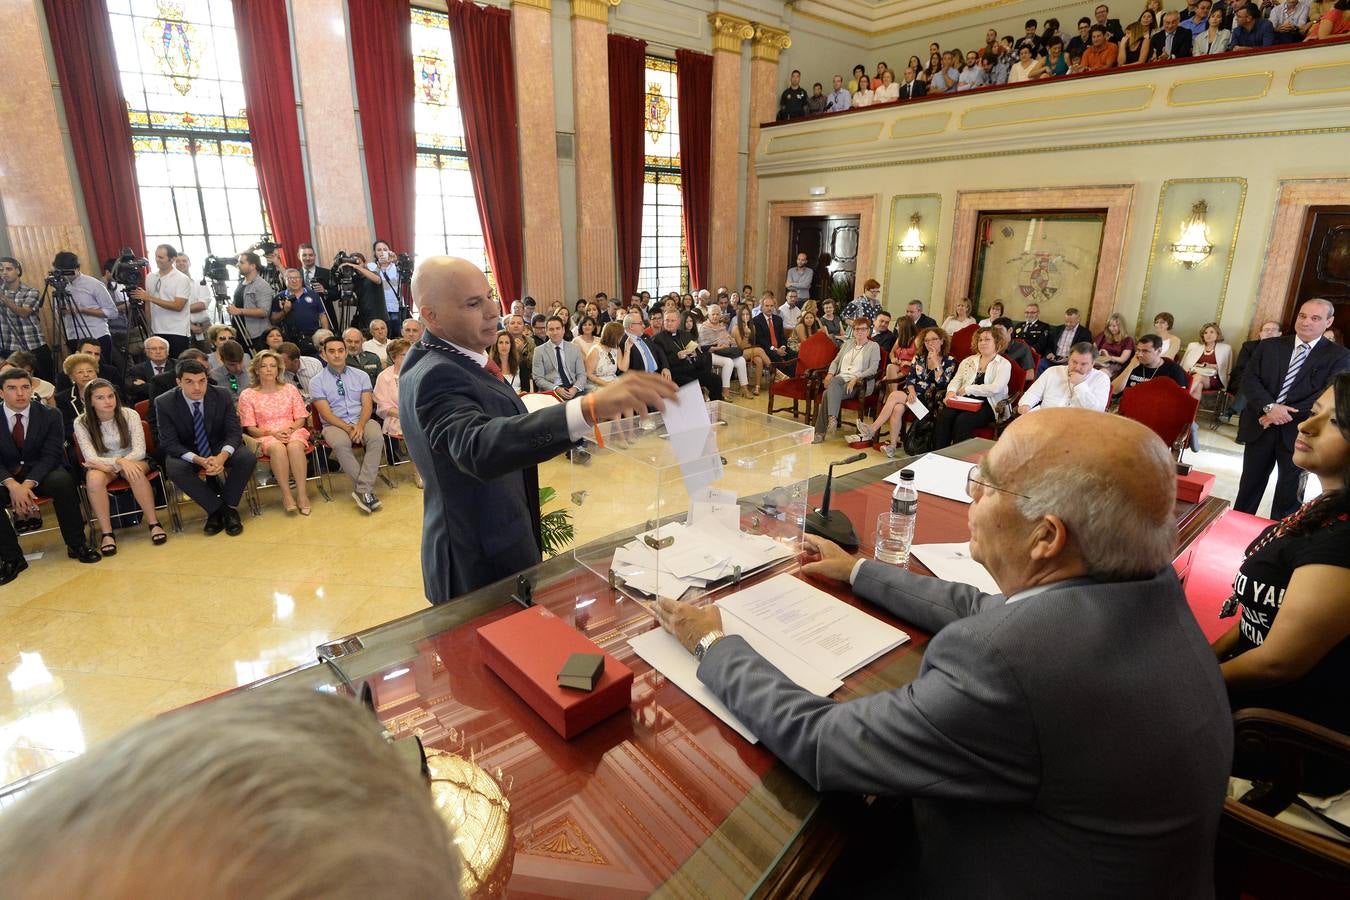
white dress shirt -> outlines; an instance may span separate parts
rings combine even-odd
[[[573,442],[579,441],[592,433],[592,427],[586,423],[582,410],[582,399],[579,395],[565,402],[565,412],[569,435],[569,439]],[[446,343],[481,366],[485,368],[489,359],[486,354],[447,341]]]
[[[1033,411],[1038,408],[1072,407],[1104,411],[1109,400],[1110,390],[1110,380],[1105,372],[1097,369],[1092,369],[1078,385],[1071,385],[1069,381],[1069,370],[1067,365],[1057,365],[1046,369],[1033,383],[1020,400],[1020,405],[1026,405]]]

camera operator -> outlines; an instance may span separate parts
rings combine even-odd
[[[369,281],[381,287],[383,292],[383,315],[375,315],[366,320],[366,324],[376,318],[382,318],[392,330],[400,326],[401,320],[401,284],[397,264],[397,257],[386,241],[376,240],[373,245],[375,260],[368,263],[365,268],[357,270]]]
[[[22,282],[22,264],[14,257],[0,257],[0,359],[6,359],[16,351],[28,351],[35,357],[37,374],[46,381],[54,381],[55,375],[52,351],[43,332],[39,315],[40,297],[38,290]]]
[[[179,252],[174,259],[174,267],[186,276],[192,284],[189,307],[191,344],[199,347],[204,345],[207,331],[215,322],[212,308],[214,297],[211,285],[199,283],[191,276],[189,255]]]
[[[109,326],[110,321],[121,315],[105,284],[99,279],[81,272],[79,257],[71,251],[60,251],[55,257],[52,266],[63,275],[68,285],[69,300],[62,317],[67,351],[74,351],[82,338],[91,338],[99,343],[105,359],[113,360],[115,354]]]
[[[270,317],[274,292],[270,284],[260,276],[261,261],[258,255],[250,250],[238,256],[238,266],[243,282],[235,289],[233,304],[226,307],[228,314],[240,320],[246,332],[239,336],[252,349],[260,349],[263,343],[262,338],[270,326]]]
[[[318,297],[323,304],[330,323],[337,323],[336,311],[333,306],[332,287],[332,274],[330,270],[317,265],[317,253],[312,243],[302,243],[297,246],[297,256],[304,287]]]
[[[322,302],[312,289],[305,287],[301,270],[292,268],[285,270],[286,289],[272,300],[270,319],[273,324],[281,326],[287,341],[297,344],[305,354],[316,355],[311,336],[318,328],[331,329],[330,320]]]
[[[173,265],[178,250],[168,243],[156,246],[154,257],[156,271],[147,277],[145,285],[130,292],[133,299],[143,303],[149,319],[150,333],[168,342],[170,358],[174,358],[190,346],[191,322],[190,299],[193,293],[191,280]]]

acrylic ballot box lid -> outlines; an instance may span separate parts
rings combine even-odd
[[[812,452],[812,429],[794,421],[718,401],[706,404],[710,426],[669,433],[661,413],[605,424],[584,444],[589,458],[575,453],[571,468],[571,503],[585,508],[588,533],[578,533],[574,541],[575,560],[631,597],[647,600],[662,595],[692,600],[756,572],[795,569],[803,535]]]

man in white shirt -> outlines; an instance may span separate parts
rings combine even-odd
[[[1276,44],[1295,43],[1303,40],[1309,29],[1310,3],[1306,0],[1286,0],[1286,2],[1271,8],[1269,15],[1269,20],[1274,30]]]
[[[174,267],[192,282],[189,307],[191,340],[195,344],[199,345],[204,344],[207,330],[216,322],[214,314],[214,295],[212,286],[194,281],[190,271],[190,256],[181,252],[174,257]]]
[[[370,339],[364,342],[362,350],[375,354],[379,358],[382,365],[388,365],[387,351],[388,337],[388,327],[384,320],[372,320],[369,326]]]
[[[795,328],[800,318],[801,310],[798,300],[798,291],[794,289],[787,289],[785,296],[785,302],[779,313],[785,329],[790,332]]]
[[[1044,371],[1024,394],[1018,407],[1018,414],[1026,414],[1038,408],[1073,407],[1105,411],[1110,395],[1110,380],[1106,373],[1093,367],[1096,354],[1095,346],[1087,342],[1081,342],[1072,346],[1066,364],[1053,366]]]
[[[168,342],[170,357],[174,358],[191,344],[191,311],[188,305],[194,292],[191,280],[174,266],[177,249],[167,243],[156,246],[154,258],[157,271],[147,276],[144,286],[132,291],[132,298],[143,303],[152,333]]]
[[[851,108],[851,94],[843,87],[843,77],[837,74],[833,76],[833,89],[827,96],[825,108],[827,112],[838,112],[847,110]]]

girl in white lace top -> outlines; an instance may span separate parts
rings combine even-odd
[[[142,510],[154,544],[164,544],[168,535],[158,522],[153,491],[149,478],[151,469],[146,457],[146,444],[141,420],[135,410],[124,407],[111,383],[103,379],[95,379],[85,388],[83,413],[75,420],[73,432],[86,472],[86,489],[102,535],[100,551],[104,556],[114,555],[118,549],[111,521],[108,485],[118,479],[124,479]]]

